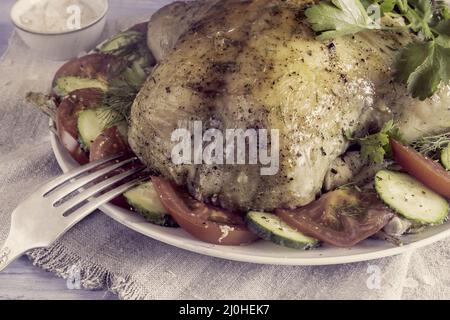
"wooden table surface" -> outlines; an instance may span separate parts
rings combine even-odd
[[[116,299],[117,297],[111,293],[104,291],[72,290],[67,288],[66,281],[52,274],[32,265],[28,258],[22,257],[13,263],[5,270],[0,275],[0,299]],[[110,0],[110,7],[109,18],[131,15],[142,14],[143,10],[157,8],[170,1],[164,0]],[[14,0],[0,0],[0,55],[2,55],[7,47],[10,34],[13,30],[13,26],[10,21],[9,16],[9,12]]]

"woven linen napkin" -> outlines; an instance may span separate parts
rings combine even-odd
[[[89,289],[107,288],[124,299],[390,299],[413,298],[417,299],[450,298],[450,241],[443,241],[416,251],[393,257],[366,262],[343,265],[310,267],[261,265],[229,261],[196,254],[167,245],[139,234],[119,224],[100,212],[95,212],[73,228],[50,248],[34,250],[28,254],[34,264],[65,278],[71,276],[76,269],[82,286]],[[22,199],[33,192],[37,185],[61,173],[50,146],[47,118],[23,102],[26,91],[45,91],[49,88],[52,76],[61,63],[43,60],[35,56],[24,45],[16,34],[12,34],[7,50],[0,62],[0,245],[5,240],[9,228],[11,212]],[[144,19],[138,19],[109,20],[105,36]]]

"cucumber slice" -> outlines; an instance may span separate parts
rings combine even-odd
[[[448,214],[449,206],[448,201],[412,177],[404,173],[397,172],[386,170],[380,170],[375,177],[375,188],[379,196],[385,203],[399,214],[412,221],[419,224],[436,225],[443,223]]]
[[[307,250],[318,246],[319,242],[318,240],[304,235],[292,228],[284,222],[276,215],[262,212],[251,211],[247,215],[248,228],[263,239],[267,240],[279,245],[291,248]]]
[[[68,76],[66,77],[61,77],[57,79],[55,85],[54,90],[58,95],[63,97],[73,91],[80,89],[91,88],[95,88],[99,89],[103,91],[107,91],[109,85],[105,82],[97,79],[82,78],[74,76]]]
[[[127,31],[119,33],[110,40],[104,43],[98,50],[103,53],[120,54],[120,50],[125,50],[129,47],[135,46],[138,42],[145,40],[145,35],[139,32],[135,31]]]
[[[441,151],[440,159],[442,164],[446,170],[450,170],[450,144]]]
[[[123,71],[123,76],[125,80],[128,84],[133,86],[137,88],[140,88],[143,84],[147,78],[147,75],[144,70],[139,63],[135,61],[135,62],[132,63],[131,67],[126,68],[124,72]]]
[[[102,108],[95,109],[89,109],[81,111],[78,115],[78,120],[77,124],[81,142],[89,150],[92,143],[103,131],[105,129],[113,125],[117,126],[121,134],[126,138],[127,134],[128,127],[126,122],[121,115],[117,112],[113,110],[106,110]],[[112,118],[115,121],[111,121]]]
[[[150,181],[141,184],[126,192],[124,195],[130,205],[148,221],[154,224],[169,227],[177,227],[178,225],[167,212],[160,202],[159,197],[153,186],[152,182]]]

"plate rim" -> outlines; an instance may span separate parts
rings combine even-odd
[[[325,255],[322,257],[273,257],[253,255],[248,255],[237,252],[221,252],[220,248],[230,246],[223,246],[208,244],[196,239],[185,238],[185,241],[180,241],[169,234],[155,234],[147,232],[138,226],[143,224],[147,224],[144,219],[138,223],[131,223],[130,220],[126,219],[131,211],[117,207],[111,204],[105,204],[98,209],[104,213],[109,217],[128,228],[143,235],[172,246],[189,251],[194,253],[206,255],[212,257],[241,262],[272,265],[288,265],[305,266],[334,265],[367,261],[406,253],[444,239],[450,236],[450,227],[446,230],[422,239],[400,246],[379,250],[351,255],[337,256],[330,257]],[[54,122],[51,118],[49,122],[50,132],[50,140],[52,149],[58,164],[64,173],[72,168],[64,159],[63,153],[70,157],[68,153],[60,143],[55,130]]]

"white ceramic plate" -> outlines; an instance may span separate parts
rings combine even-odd
[[[399,254],[415,248],[422,247],[450,236],[450,223],[446,223],[440,226],[428,228],[424,232],[414,235],[410,235],[403,238],[405,245],[397,247],[385,241],[377,240],[366,240],[351,248],[338,248],[325,245],[317,249],[306,251],[296,250],[282,247],[262,240],[250,245],[242,246],[223,246],[210,244],[197,240],[180,228],[167,228],[154,225],[147,222],[137,214],[110,204],[106,204],[99,209],[118,222],[135,231],[152,238],[177,247],[201,254],[232,260],[254,263],[288,265],[323,265],[338,264],[363,261]],[[64,173],[78,165],[59,142],[57,136],[51,131],[51,144],[57,160]]]

